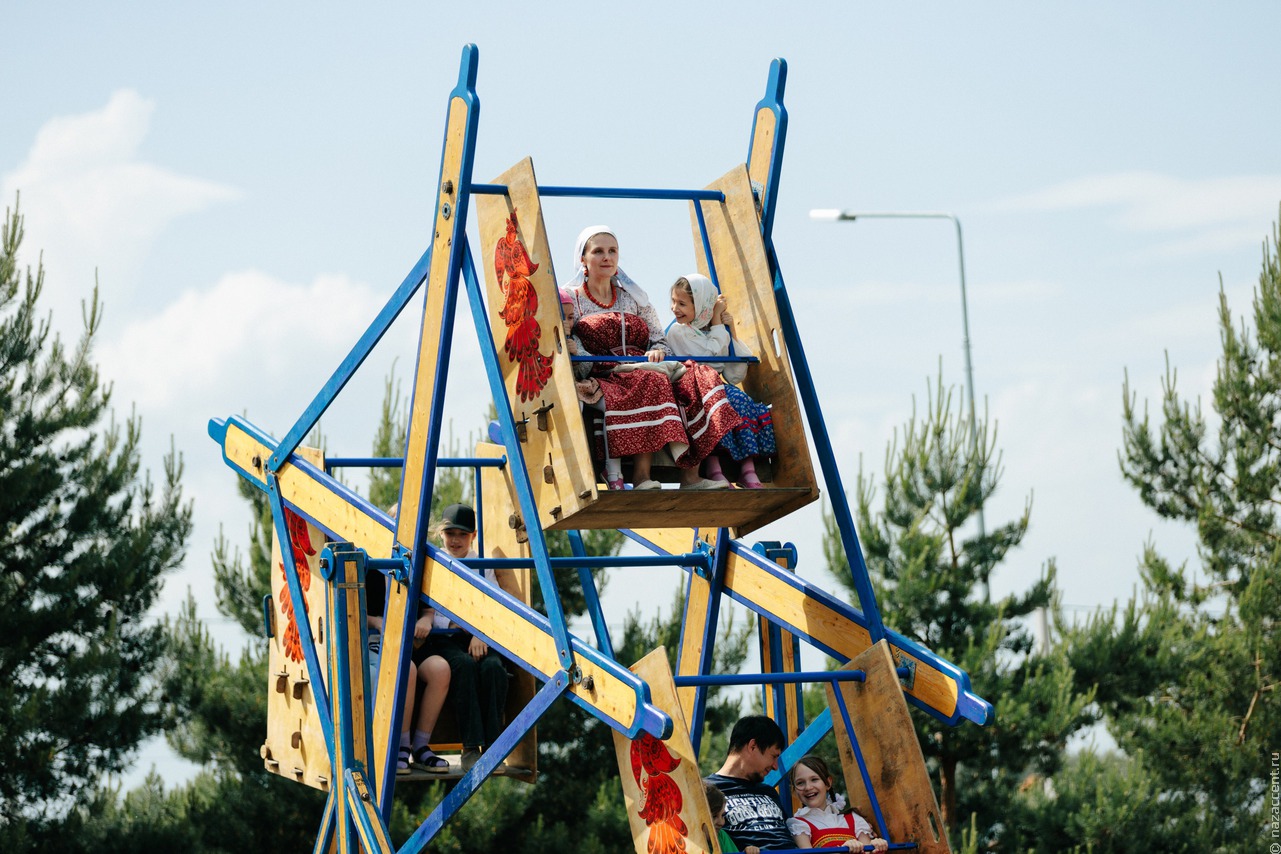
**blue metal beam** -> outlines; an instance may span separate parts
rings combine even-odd
[[[540,197],[566,197],[653,200],[696,200],[724,202],[724,194],[720,191],[675,189],[608,188],[540,185],[538,191]],[[501,184],[472,184],[467,185],[467,191],[474,194],[493,195],[506,195],[509,187]]]

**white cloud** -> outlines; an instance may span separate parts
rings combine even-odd
[[[325,315],[356,319],[373,319],[386,297],[342,275],[324,275],[305,285],[284,282],[258,270],[225,274],[210,290],[188,291],[155,315],[134,321],[98,351],[103,373],[117,384],[117,398],[135,402],[142,411],[157,411],[193,401],[235,401],[235,412],[261,399],[263,391],[282,392],[309,381],[307,389],[291,396],[308,400],[324,379],[317,374],[318,367],[336,368],[341,347],[332,336],[317,334],[327,326],[318,320]],[[353,327],[352,340],[360,332]]]
[[[176,173],[140,159],[139,150],[148,133],[155,103],[129,89],[115,91],[104,107],[84,114],[52,118],[39,130],[25,160],[0,180],[1,191],[8,205],[19,191],[27,228],[24,248],[31,256],[43,249],[51,287],[45,293],[57,319],[91,290],[93,269],[98,268],[109,274],[114,305],[126,302],[142,262],[154,240],[173,219],[241,196],[240,190]]]
[[[1111,223],[1124,231],[1156,233],[1179,231],[1201,231],[1178,244],[1187,253],[1221,248],[1259,240],[1259,224],[1271,222],[1277,216],[1277,203],[1281,196],[1281,175],[1232,176],[1202,179],[1184,179],[1152,172],[1124,172],[1086,177],[1054,185],[1026,195],[1000,200],[991,206],[996,211],[1059,211],[1092,208],[1110,208],[1116,210]]]

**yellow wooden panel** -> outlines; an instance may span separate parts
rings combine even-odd
[[[710,582],[695,573],[689,573],[690,585],[681,638],[681,646],[678,657],[678,672],[683,676],[698,674],[700,661],[704,648],[704,635],[706,630],[710,595]],[[677,689],[682,710],[686,720],[693,720],[694,706],[696,699],[697,687],[688,686]]]
[[[527,157],[493,181],[508,186],[507,196],[481,195],[475,198],[481,235],[479,264],[484,270],[490,325],[514,417],[518,422],[528,418],[526,437],[522,449],[543,528],[573,514],[595,496],[596,479],[583,427],[565,337],[550,248],[541,210],[536,179],[531,160]],[[510,297],[513,312],[537,305],[532,315],[540,330],[538,353],[550,361],[550,377],[533,395],[518,393],[517,379],[521,366],[507,356],[504,346],[509,327],[501,314]],[[529,286],[508,288],[512,278],[506,264],[498,262],[496,249],[507,240],[508,224],[515,224],[515,236],[535,269],[520,278]],[[547,407],[544,430],[539,429],[536,411]],[[543,469],[551,464],[554,475],[551,484],[546,481]]]
[[[674,725],[671,737],[665,742],[644,734],[634,742],[614,731],[614,741],[629,821],[637,854],[683,851],[687,854],[720,853],[698,765],[664,647],[659,647],[630,668],[649,683],[654,704],[672,716]]]
[[[881,835],[896,843],[915,842],[922,854],[948,854],[950,850],[919,743],[898,679],[888,643],[881,641],[855,658],[842,669],[846,670],[863,669],[866,674],[865,682],[841,682],[827,684],[827,695],[851,806],[875,827],[876,819],[851,746],[849,734],[835,699],[834,686],[838,686],[847,709],[883,816],[888,827],[879,829]]]
[[[761,518],[777,518],[811,502],[815,493],[809,490],[792,488],[752,490],[728,489],[705,491],[670,489],[647,491],[600,491],[595,500],[573,515],[550,527],[554,530],[572,529],[681,527],[700,526],[715,528],[722,526],[739,530],[752,530]]]
[[[284,558],[273,526],[272,547],[272,572],[273,636],[269,645],[267,684],[267,736],[260,751],[268,771],[322,790],[328,790],[332,776],[328,751],[305,661],[298,646],[293,656],[287,654],[285,642],[290,620],[285,611],[286,603],[291,601],[284,573]],[[307,610],[307,625],[297,623],[298,631],[311,631],[321,668],[327,671],[328,657],[325,642],[326,612],[325,583],[319,574],[319,557],[325,543],[324,535],[311,524],[304,526],[307,542],[299,541],[295,557]],[[321,452],[300,446],[296,453],[322,466]],[[260,459],[269,459],[270,453],[264,450]],[[293,608],[297,620],[300,616],[299,609]]]
[[[769,169],[771,164],[777,123],[777,117],[769,107],[762,107],[757,110],[748,166],[749,179],[768,189]]]
[[[427,435],[431,417],[431,400],[435,389],[439,347],[443,330],[446,287],[450,273],[449,266],[461,178],[463,152],[469,107],[462,97],[453,97],[449,104],[441,172],[441,183],[437,198],[431,259],[426,284],[426,294],[412,401],[409,416],[407,452],[404,465],[399,517],[396,538],[401,544],[412,545],[416,540],[416,528],[427,450]]]
[[[793,383],[792,374],[773,290],[773,279],[760,232],[760,225],[746,167],[740,164],[707,188],[724,192],[725,202],[691,202],[691,220],[699,271],[708,274],[709,267],[704,253],[694,204],[701,205],[722,293],[726,296],[739,337],[760,360],[749,368],[741,388],[753,399],[771,406],[777,449],[771,484],[778,487],[799,487],[810,491],[809,501],[816,500],[819,494],[805,436],[805,425]],[[783,513],[767,514],[753,523],[739,526],[739,537],[780,517]]]

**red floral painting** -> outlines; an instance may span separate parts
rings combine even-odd
[[[518,224],[517,212],[514,208],[506,223],[506,235],[495,244],[494,267],[500,289],[506,298],[500,313],[506,326],[504,349],[508,359],[518,365],[516,389],[521,400],[533,400],[545,386],[550,376],[552,359],[539,351],[541,329],[535,315],[538,309],[538,298],[529,277],[538,269],[517,234]]]
[[[286,508],[286,526],[289,533],[290,545],[301,589],[304,594],[309,590],[311,579],[308,557],[316,554],[316,549],[312,544],[306,521],[296,513]],[[281,609],[287,620],[287,625],[281,640],[285,654],[291,661],[300,662],[304,659],[299,628],[295,615],[295,611],[287,581],[285,566],[282,560],[277,566],[284,581],[279,593]]]
[[[647,850],[650,854],[677,854],[686,850],[687,827],[680,816],[683,803],[682,791],[669,773],[678,767],[681,761],[679,757],[673,756],[663,742],[647,733],[643,733],[632,741],[630,751],[632,772],[639,788],[641,799],[637,814],[646,824],[649,830]]]

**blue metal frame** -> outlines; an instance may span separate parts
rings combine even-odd
[[[436,359],[426,429],[414,542],[394,543],[392,556],[369,558],[357,549],[360,565],[406,581],[415,601],[434,606],[545,683],[533,700],[400,850],[419,850],[466,801],[559,696],[565,695],[630,739],[645,731],[661,739],[671,735],[673,719],[652,704],[647,684],[616,661],[591,567],[680,566],[710,582],[697,675],[678,676],[677,684],[696,688],[690,736],[697,754],[710,686],[734,684],[773,686],[776,712],[785,716],[784,692],[794,685],[804,731],[782,755],[787,767],[832,729],[829,709],[805,727],[799,689],[800,682],[856,680],[860,674],[832,672],[764,673],[754,676],[712,675],[718,616],[724,592],[765,618],[764,646],[775,668],[782,663],[781,631],[791,632],[795,653],[801,638],[842,662],[845,657],[727,588],[725,581],[729,555],[745,558],[791,587],[797,596],[811,598],[867,632],[874,643],[882,639],[952,678],[958,686],[957,706],[951,717],[926,709],[949,724],[991,719],[992,705],[971,692],[967,673],[883,625],[773,244],[772,233],[787,125],[783,100],[787,67],[781,58],[772,62],[764,98],[756,105],[748,163],[767,158],[766,180],[759,190],[762,235],[785,342],[859,600],[857,609],[800,580],[770,560],[785,555],[794,565],[795,547],[758,554],[720,528],[713,550],[696,537],[690,553],[670,555],[630,530],[623,532],[661,557],[588,556],[579,531],[569,532],[573,558],[551,558],[539,516],[466,233],[471,194],[507,194],[505,185],[472,183],[479,113],[475,84],[479,55],[474,45],[465,46],[446,117],[444,153],[450,153],[450,115],[458,98],[466,111],[448,257],[440,293],[425,293],[425,299],[441,299],[440,329],[420,328],[419,347],[435,345]],[[370,799],[366,769],[352,759],[353,738],[362,738],[372,759],[371,712],[364,734],[352,733],[351,708],[356,674],[344,653],[330,655],[331,673],[322,674],[284,516],[286,507],[325,531],[307,511],[283,500],[277,474],[286,464],[395,533],[397,522],[331,477],[328,471],[341,466],[403,467],[405,458],[345,457],[329,459],[323,471],[293,453],[433,270],[430,245],[343,361],[278,443],[242,419],[209,422],[209,434],[224,445],[232,422],[270,451],[270,458],[250,471],[227,460],[230,466],[268,493],[313,693],[332,762],[339,760],[316,850],[327,850],[336,829],[345,848],[354,845],[352,829],[366,848],[391,850],[385,836],[395,782],[394,750],[388,750],[376,812]],[[479,527],[483,527],[480,468],[510,464],[519,508],[528,525],[531,559],[457,561],[427,541],[427,527],[438,466],[471,466]],[[465,290],[498,416],[489,433],[507,452],[501,459],[437,457],[459,288]],[[541,673],[516,650],[505,649],[471,625],[467,614],[452,613],[420,593],[427,560],[500,602],[514,618],[548,634],[556,644],[558,669]],[[724,204],[724,193],[710,190],[539,186],[539,196],[692,201],[711,280],[720,286],[702,203]],[[636,717],[627,723],[614,720],[567,689],[578,678],[580,658],[623,682],[636,692]],[[596,639],[595,647],[571,634],[552,571],[562,566],[578,569]],[[548,614],[544,616],[485,580],[476,567],[534,567]],[[770,151],[755,151],[756,120],[768,108],[776,123]],[[407,668],[414,608],[405,609],[396,672]],[[330,650],[345,650],[347,620],[334,617],[347,606],[334,601]],[[397,680],[388,739],[398,733],[404,702],[404,680]],[[436,200],[446,194],[446,158],[442,155]],[[865,778],[867,773],[842,700],[841,709]],[[696,361],[758,362],[755,357],[733,357],[697,357]],[[573,361],[630,361],[624,357],[574,357]],[[866,780],[880,827],[885,827],[870,780]],[[368,689],[368,670],[362,655],[360,675]]]
[[[717,534],[717,543],[713,562],[708,575],[709,586],[707,608],[703,624],[703,635],[698,664],[699,674],[710,674],[714,666],[714,646],[718,631],[719,613],[729,552],[728,545],[730,538],[728,528],[719,528]],[[709,693],[706,686],[697,686],[691,719],[689,723],[691,742],[695,756],[701,756],[701,739],[704,727],[707,700]],[[686,604],[687,610],[692,592],[695,572],[691,571],[686,593]],[[688,628],[688,610],[682,625],[681,649],[684,650],[684,633]]]
[[[577,571],[584,593],[586,605],[597,641],[597,648],[611,659],[616,659],[607,623],[604,616],[598,589],[590,566],[580,566]],[[586,548],[579,530],[569,530],[568,537],[574,556],[578,558],[587,558]]]

